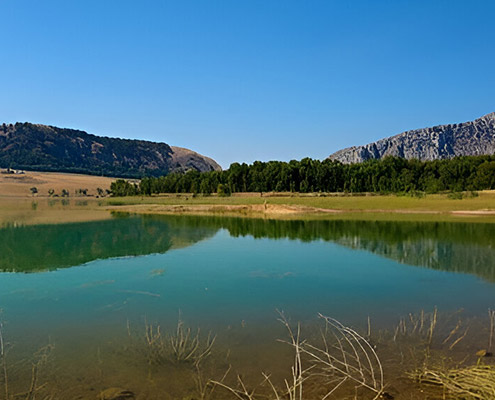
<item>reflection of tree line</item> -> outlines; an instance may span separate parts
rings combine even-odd
[[[350,248],[365,250],[403,263],[441,270],[474,274],[489,281],[495,282],[495,224],[480,224],[431,222],[338,221],[340,220],[320,221],[290,221],[232,218],[202,217],[201,221],[193,223],[227,229],[232,236],[252,236],[256,238],[285,238],[306,241],[320,240],[331,241]]]
[[[117,214],[115,219],[95,222],[0,228],[0,271],[35,271],[72,266],[102,258],[163,253],[172,248],[187,246],[212,236],[220,229],[227,229],[233,237],[252,236],[256,238],[289,239],[307,241],[322,240],[334,242],[347,247],[369,251],[404,263],[448,271],[470,273],[495,283],[495,225],[487,224],[407,222],[347,221],[332,220],[328,221],[293,221],[213,217],[175,216],[155,216],[127,217]]]
[[[216,230],[206,227],[197,229],[193,226],[175,223],[173,227],[165,218],[143,217],[129,217],[93,222],[15,227],[7,227],[0,230],[0,271],[9,271],[30,272],[74,266],[94,260],[115,257],[144,255],[155,253],[163,253],[174,247],[179,247],[194,243],[214,234]]]

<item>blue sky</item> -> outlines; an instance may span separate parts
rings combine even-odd
[[[234,0],[216,1],[32,0],[0,0],[0,84],[0,122],[26,121],[80,129],[99,135],[152,140],[190,148],[214,158],[224,167],[235,161],[299,159],[308,156],[322,159],[340,148],[366,143],[407,130],[438,124],[470,120],[495,110],[495,54],[494,1],[306,1]]]

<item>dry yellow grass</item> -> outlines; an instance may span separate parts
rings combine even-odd
[[[87,189],[89,195],[97,195],[97,187],[105,190],[110,188],[110,183],[116,179],[114,178],[76,174],[49,172],[45,172],[25,171],[25,174],[0,174],[0,197],[33,197],[30,188],[36,187],[38,191],[35,197],[49,197],[48,190],[53,189],[56,194],[60,195],[63,189],[67,190],[71,197],[75,196],[75,192],[80,189]]]

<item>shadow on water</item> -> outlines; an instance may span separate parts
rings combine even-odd
[[[348,221],[331,220],[325,221],[293,221],[214,217],[170,216],[132,216],[122,213],[115,213],[113,219],[93,222],[0,228],[0,271],[33,272],[75,266],[97,259],[163,253],[172,248],[185,247],[212,237],[221,229],[226,229],[232,237],[249,236],[258,238],[301,240],[306,242],[323,240],[358,250],[364,250],[405,264],[452,272],[469,273],[491,282],[495,282],[495,224],[482,224],[430,222]]]

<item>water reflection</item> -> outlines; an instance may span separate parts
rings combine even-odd
[[[495,282],[495,224],[430,222],[341,221],[337,220],[321,221],[292,221],[214,217],[170,216],[131,216],[124,214],[115,214],[113,219],[94,222],[0,228],[0,271],[32,272],[79,265],[97,259],[163,253],[172,248],[184,247],[212,237],[221,229],[226,229],[232,237],[249,236],[260,238],[301,240],[305,242],[322,240],[335,243],[349,248],[368,251],[407,264],[440,270],[473,274],[490,282]]]
[[[115,257],[136,256],[157,253],[164,253],[172,248],[184,247],[214,235],[218,228],[206,226],[196,226],[180,220],[171,221],[163,217],[131,217],[127,215],[115,214],[113,219],[93,222],[26,226],[17,227],[13,226],[0,229],[0,271],[25,272],[36,272],[80,265],[98,259],[105,259]]]

